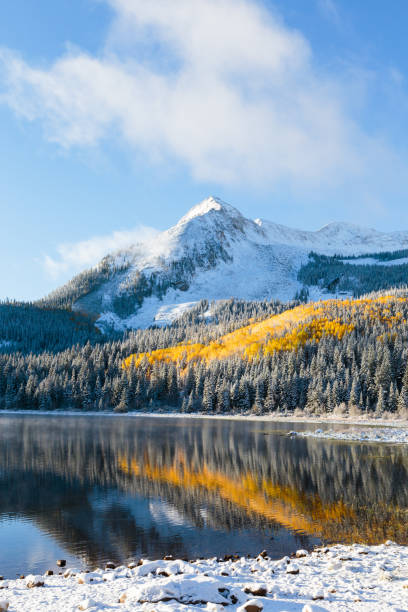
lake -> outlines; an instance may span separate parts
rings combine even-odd
[[[356,542],[377,543],[389,539],[408,545],[408,450],[404,446],[340,442],[309,438],[289,438],[286,433],[292,429],[312,429],[314,425],[285,422],[130,416],[107,416],[19,415],[1,414],[0,419],[0,574],[11,579],[21,573],[43,573],[47,568],[56,571],[55,560],[62,557],[70,567],[97,567],[109,560],[118,563],[140,558],[158,558],[167,555],[189,559],[230,554],[255,555],[264,549],[276,559],[301,548],[310,548],[321,542]]]

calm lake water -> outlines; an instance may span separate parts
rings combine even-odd
[[[350,444],[318,439],[288,438],[289,429],[311,429],[310,424],[137,417],[4,415],[0,415],[0,574],[12,578],[18,573],[42,573],[48,568],[56,570],[55,559],[64,558],[71,567],[95,567],[109,560],[119,563],[140,557],[157,558],[167,554],[185,558],[259,553],[263,549],[276,558],[321,542],[383,542],[386,538],[408,544],[408,450],[400,446],[360,443]]]

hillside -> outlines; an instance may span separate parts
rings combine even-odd
[[[231,300],[214,306],[213,317],[207,317],[208,303],[202,302],[170,327],[135,331],[122,338],[77,344],[65,349],[37,353],[6,350],[0,354],[0,408],[16,409],[139,410],[179,410],[187,412],[265,414],[298,410],[316,413],[353,411],[380,414],[387,412],[408,416],[408,292],[399,290],[385,295],[370,295],[357,300],[332,300],[304,305],[292,303],[288,309],[278,302],[239,302]]]
[[[408,411],[408,300],[406,292],[398,291],[386,296],[374,295],[357,300],[332,300],[300,306],[242,327],[209,342],[194,341],[129,355],[121,365],[129,376],[144,382],[139,386],[153,401],[182,406],[185,411],[203,410],[207,413],[250,410],[261,413],[299,409],[317,413],[349,410],[381,413],[385,411],[396,412],[406,415]]]
[[[329,269],[326,275],[316,276],[323,266],[309,257],[311,251],[330,258],[340,254],[344,257],[395,251],[408,248],[408,232],[396,232],[388,234],[344,223],[332,223],[315,232],[298,230],[259,219],[253,221],[244,217],[238,210],[216,198],[210,197],[194,207],[174,226],[158,235],[153,242],[134,245],[125,251],[109,254],[93,269],[83,272],[41,302],[49,306],[69,308],[90,314],[98,319],[97,326],[104,330],[111,328],[120,330],[167,324],[195,306],[200,300],[217,301],[232,297],[247,300],[279,299],[283,301],[291,300],[306,287],[310,299],[336,297],[341,271]],[[369,283],[384,263],[373,257],[368,266],[365,262],[363,280],[359,282],[360,266],[356,266],[343,282],[342,290],[345,295],[359,294],[376,289],[389,289],[388,274],[384,274],[374,287]],[[405,261],[393,285],[406,284],[408,277],[408,265]],[[301,278],[300,273],[305,267],[307,272]],[[350,268],[340,260],[339,265]]]
[[[36,353],[45,351],[57,352],[76,345],[83,345],[89,342],[94,343],[102,340],[102,335],[95,326],[93,319],[78,312],[70,312],[66,310],[55,308],[42,308],[30,303],[8,302],[0,302],[0,352],[11,352]]]
[[[408,304],[407,298],[390,296],[340,301],[332,300],[301,305],[258,322],[247,325],[206,344],[195,343],[185,344],[130,356],[124,362],[124,367],[130,367],[133,363],[135,367],[147,360],[150,365],[160,362],[187,364],[200,361],[208,362],[236,356],[246,359],[252,359],[278,351],[293,351],[309,342],[319,342],[322,337],[332,337],[339,340],[356,329],[358,319],[366,320],[373,325],[380,322],[395,333],[399,325],[405,325],[406,322],[399,306]]]

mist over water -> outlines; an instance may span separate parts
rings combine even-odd
[[[0,415],[0,574],[12,578],[17,573],[42,572],[49,568],[56,570],[55,559],[64,557],[71,567],[95,567],[109,560],[119,563],[140,557],[157,558],[167,554],[186,558],[256,554],[265,548],[272,557],[278,558],[299,548],[309,548],[322,541],[379,543],[389,539],[408,544],[408,451],[405,447],[362,443],[350,444],[311,438],[290,438],[286,435],[294,424],[255,421],[137,417],[16,415]],[[297,430],[311,426],[296,424]]]

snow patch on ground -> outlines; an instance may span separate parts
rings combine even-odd
[[[349,428],[343,431],[336,431],[332,429],[324,430],[320,428],[313,431],[298,432],[292,431],[291,436],[310,437],[326,439],[350,441],[363,442],[388,443],[408,444],[408,428],[399,428],[394,426],[392,427],[382,427],[384,428],[374,427],[365,428],[357,427]]]
[[[111,311],[103,314],[99,317],[96,324],[98,328],[102,330],[106,327],[121,331],[138,328],[147,328],[153,325],[161,327],[171,324],[182,316],[186,312],[192,309],[201,300],[186,301],[178,303],[168,303],[164,304],[159,298],[153,296],[145,299],[141,308],[134,314],[126,318],[121,318]],[[177,299],[178,295],[174,290],[170,290],[167,295],[167,299],[171,298],[170,296],[173,292],[173,299]]]
[[[186,563],[180,560],[144,561],[141,565],[111,569],[100,569],[87,573],[72,569],[65,571],[63,575],[47,576],[31,576],[29,581],[20,579],[1,582],[0,600],[9,603],[9,611],[73,612],[77,610],[110,610],[158,612],[191,612],[202,610],[217,612],[222,610],[245,611],[250,604],[257,607],[251,609],[267,612],[288,612],[349,611],[384,612],[408,609],[408,548],[388,542],[377,546],[341,545],[317,549],[311,553],[301,550],[291,558],[272,560],[260,556],[255,559],[242,558],[219,561],[215,558]],[[29,588],[27,583],[45,585]]]
[[[353,259],[349,259],[351,260],[345,259],[341,260],[343,264],[358,265],[367,265],[388,266],[394,266],[399,265],[408,264],[408,257],[393,260],[385,261],[376,259],[372,257],[364,257],[366,258]]]

